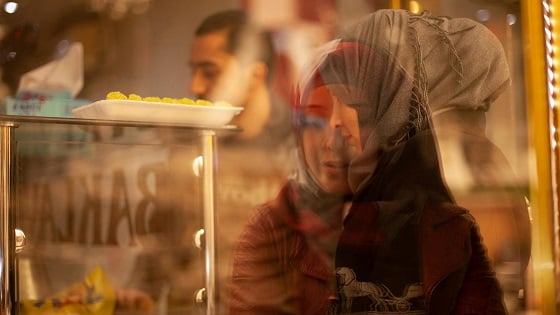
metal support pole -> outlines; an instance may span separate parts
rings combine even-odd
[[[1,284],[0,299],[0,314],[6,315],[15,314],[16,302],[15,256],[15,228],[14,215],[10,213],[13,203],[13,197],[12,190],[14,189],[13,185],[14,171],[13,146],[13,129],[16,125],[7,121],[0,123],[0,240],[1,244],[0,255],[0,280]]]
[[[215,181],[216,165],[215,161],[216,155],[216,136],[214,131],[202,131],[202,138],[203,175],[202,179],[203,209],[203,215],[205,242],[205,246],[204,250],[205,256],[205,276],[206,314],[211,315],[216,314],[216,261],[215,222]]]

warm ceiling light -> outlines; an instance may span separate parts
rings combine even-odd
[[[419,13],[420,11],[420,4],[416,1],[413,0],[409,2],[409,11],[411,11],[413,13]]]
[[[9,1],[4,4],[4,11],[7,13],[12,14],[16,12],[18,8],[18,3],[13,1]]]

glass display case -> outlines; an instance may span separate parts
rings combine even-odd
[[[223,133],[235,133],[236,127],[195,127],[177,124],[129,123],[121,121],[2,116],[1,135],[1,234],[3,239],[0,260],[2,264],[2,314],[33,314],[54,305],[74,304],[78,307],[89,307],[97,314],[112,314],[111,305],[115,306],[115,313],[127,313],[126,303],[147,303],[160,314],[193,313],[195,309],[210,314],[214,313],[216,295],[214,222],[217,154],[216,137]],[[149,297],[149,301],[135,298],[138,296]]]

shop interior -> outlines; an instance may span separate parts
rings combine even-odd
[[[478,222],[491,261],[504,291],[504,300],[510,314],[554,314],[558,303],[558,217],[556,175],[554,97],[556,67],[546,64],[545,53],[550,52],[545,31],[548,4],[536,1],[500,0],[282,0],[217,0],[195,1],[161,0],[14,0],[0,2],[0,102],[3,120],[11,115],[35,117],[45,116],[74,119],[71,109],[106,98],[109,92],[175,98],[196,98],[188,92],[193,74],[188,60],[196,26],[207,16],[221,10],[242,8],[271,32],[277,54],[273,90],[288,103],[293,83],[310,53],[366,14],[382,9],[404,9],[417,13],[427,10],[436,15],[470,18],[488,27],[499,38],[508,59],[511,83],[486,111],[484,131],[489,143],[459,148],[452,138],[441,137],[440,146],[446,180],[458,203],[469,209]],[[83,281],[102,281],[108,290],[133,286],[152,295],[155,307],[145,314],[222,314],[225,309],[232,245],[247,219],[249,209],[240,209],[240,213],[220,212],[220,204],[215,205],[213,222],[203,210],[208,201],[206,176],[213,177],[212,192],[222,189],[220,167],[246,159],[247,151],[221,157],[220,144],[206,146],[211,139],[190,129],[172,130],[141,125],[38,124],[25,121],[15,131],[15,166],[10,194],[9,224],[25,233],[25,246],[16,254],[9,278],[2,283],[11,287],[0,299],[16,314],[35,314],[18,305],[52,297]],[[41,114],[14,105],[22,98],[38,97],[35,92],[66,97],[64,109],[54,103]],[[254,171],[235,175],[251,179],[264,195],[273,197],[276,192],[260,181],[267,172]],[[216,174],[201,174],[200,158],[206,154],[215,155]],[[114,309],[106,304],[97,314],[144,314],[140,311]],[[204,247],[214,239],[216,252],[209,256]],[[222,130],[217,135],[233,133],[237,130]],[[484,165],[489,159],[499,164]]]

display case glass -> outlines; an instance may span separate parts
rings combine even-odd
[[[180,124],[182,111],[165,116],[175,122],[157,121],[161,115],[140,114],[142,121],[125,121],[129,111],[119,107],[124,120],[76,118],[71,110],[86,104],[104,102],[111,91],[172,98],[195,97],[192,86],[195,69],[191,57],[196,28],[207,15],[226,9],[242,9],[270,32],[277,53],[269,83],[277,101],[289,107],[293,90],[305,61],[315,49],[370,12],[385,9],[404,9],[418,14],[426,10],[435,15],[469,18],[487,27],[499,41],[507,59],[510,83],[484,112],[480,138],[473,137],[474,125],[466,113],[439,115],[434,120],[442,126],[463,128],[461,135],[451,132],[438,134],[438,146],[446,182],[459,205],[466,207],[477,221],[493,267],[504,292],[505,305],[512,314],[555,313],[557,305],[559,251],[558,174],[557,51],[556,2],[532,0],[292,0],[287,1],[241,0],[178,1],[174,0],[55,0],[47,1],[6,1],[0,12],[0,168],[0,232],[2,236],[0,313],[41,315],[27,310],[55,303],[73,303],[70,290],[94,282],[107,290],[114,314],[138,313],[145,302],[158,314],[224,314],[228,303],[227,283],[231,277],[233,247],[255,207],[277,196],[282,184],[294,174],[293,161],[296,154],[261,153],[263,149],[244,144],[237,147],[229,136],[243,130],[230,126]],[[47,96],[51,102],[37,109],[28,102]],[[47,64],[53,66],[40,81],[34,71]],[[100,307],[107,306],[94,296],[88,296]],[[55,294],[67,294],[64,302]],[[79,58],[67,60],[75,52]]]
[[[17,255],[2,256],[6,273],[13,310],[22,314],[33,314],[64,309],[80,312],[80,307],[88,307],[96,314],[126,313],[132,310],[149,313],[155,309],[159,313],[189,313],[209,307],[206,299],[215,297],[214,263],[213,225],[216,146],[216,134],[233,132],[237,129],[231,126],[207,128],[178,125],[90,120],[3,116],[3,128],[9,135],[3,139],[4,158],[2,167],[9,176],[10,188],[3,190],[3,225],[9,251],[14,251],[17,245]],[[13,233],[16,228],[24,237],[24,242]]]

